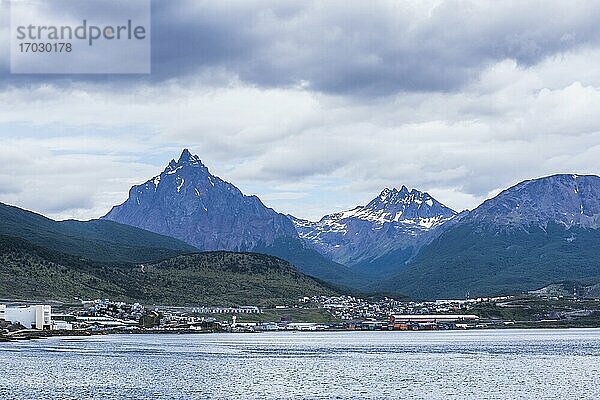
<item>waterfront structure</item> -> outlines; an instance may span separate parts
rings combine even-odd
[[[106,328],[120,328],[130,326],[135,326],[139,325],[139,322],[134,320],[123,320],[108,316],[76,316],[76,322],[83,325],[88,326],[96,326]]]
[[[46,305],[17,306],[13,307],[4,305],[0,305],[0,319],[16,324],[18,323],[27,328],[42,330],[51,329],[52,322],[51,317],[51,306]]]
[[[254,306],[243,306],[241,307],[197,307],[192,310],[193,313],[202,314],[259,314],[263,311],[258,307]]]
[[[391,324],[410,323],[446,323],[465,322],[469,321],[473,322],[479,320],[478,315],[468,314],[393,314],[389,316]]]

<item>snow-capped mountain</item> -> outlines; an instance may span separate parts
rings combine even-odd
[[[312,245],[316,250],[337,262],[351,266],[372,262],[393,252],[398,256],[393,258],[401,263],[410,258],[424,242],[428,233],[455,216],[456,212],[440,203],[427,193],[413,189],[409,190],[403,185],[400,190],[387,188],[365,206],[359,206],[350,210],[327,215],[317,222],[303,220],[290,216],[301,238]]]
[[[129,197],[123,204],[116,206],[103,218],[177,238],[204,250],[250,250],[271,245],[279,237],[298,237],[294,226],[285,216],[267,207],[255,196],[246,196],[235,186],[211,174],[199,157],[184,149],[178,161],[172,160],[162,173],[137,186],[133,186],[129,192]]]

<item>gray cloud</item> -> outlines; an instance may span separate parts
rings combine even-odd
[[[269,1],[209,2],[156,0],[152,4],[152,54],[153,72],[152,76],[68,77],[21,77],[4,75],[3,82],[29,82],[33,79],[69,81],[80,79],[110,82],[116,84],[151,82],[202,76],[208,81],[238,79],[247,84],[265,87],[285,87],[302,86],[322,93],[376,96],[415,91],[456,91],[478,77],[482,70],[502,60],[511,59],[524,66],[532,66],[551,56],[586,46],[597,46],[600,38],[597,22],[600,18],[600,2],[581,2],[576,7],[567,2],[531,1],[432,1],[404,2],[388,1],[360,2],[334,1],[321,2],[313,1],[294,3]]]
[[[129,187],[157,173],[186,146],[197,152],[212,172],[236,184],[247,193],[258,194],[272,208],[315,219],[327,212],[365,203],[384,187],[405,185],[428,191],[455,209],[470,208],[498,190],[524,179],[560,172],[600,173],[600,83],[597,3],[529,2],[448,1],[440,2],[297,2],[200,2],[184,0],[153,2],[153,76],[47,77],[2,75],[0,87],[0,200],[51,214],[55,217],[97,217],[125,198]]]

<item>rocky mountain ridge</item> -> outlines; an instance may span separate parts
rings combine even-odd
[[[312,245],[316,250],[338,262],[351,266],[375,260],[393,251],[413,249],[406,252],[407,256],[415,252],[426,240],[428,233],[454,217],[457,213],[439,202],[427,193],[402,186],[400,190],[387,188],[365,206],[359,206],[350,210],[327,215],[317,222],[303,220],[290,216],[301,238]]]
[[[211,174],[208,169],[197,156],[184,149],[178,161],[171,160],[163,172],[140,185],[133,186],[130,190],[128,200],[114,208],[102,218],[177,238],[202,250],[249,251],[258,246],[268,246],[278,238],[297,236],[294,225],[283,215],[265,206],[257,196],[246,196],[235,186]]]

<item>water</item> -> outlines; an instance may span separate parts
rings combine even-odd
[[[119,335],[82,338],[56,338],[15,343],[0,343],[0,399],[199,399],[214,398],[255,399],[259,398],[294,399],[375,399],[398,398],[467,399],[600,399],[600,329],[574,330],[499,330],[495,331],[286,333],[188,335]]]

